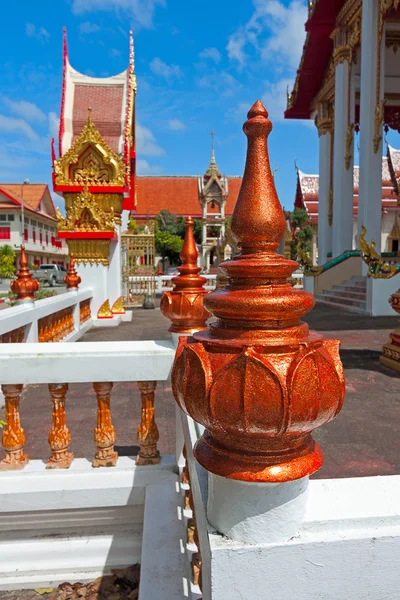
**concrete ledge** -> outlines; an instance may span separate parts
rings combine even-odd
[[[120,457],[116,467],[94,469],[87,459],[75,459],[68,470],[47,470],[44,462],[37,460],[29,462],[23,471],[7,471],[0,473],[0,520],[4,514],[28,511],[63,510],[124,506],[140,503],[144,504],[144,491],[146,486],[157,481],[170,480],[175,469],[175,457],[171,455],[163,456],[160,465],[136,467],[135,458]]]
[[[171,341],[146,341],[82,342],[77,344],[59,343],[0,344],[0,360],[2,367],[1,384],[70,383],[93,382],[113,381],[164,381],[168,379],[175,355],[175,349]]]
[[[119,326],[122,320],[121,315],[115,315],[111,318],[107,318],[99,319],[97,318],[93,319],[93,326],[96,327],[115,327]]]
[[[143,536],[139,600],[184,600],[187,596],[188,586],[184,579],[185,550],[183,536],[182,513],[180,509],[181,498],[177,476],[173,481],[150,484],[146,489]]]
[[[221,600],[232,597],[248,600],[264,600],[266,585],[270,596],[276,600],[286,600],[293,597],[293,589],[297,600],[314,600],[348,598],[352,600],[397,600],[399,583],[398,568],[400,561],[400,476],[376,477],[311,481],[309,501],[306,515],[297,535],[283,543],[258,545],[239,544],[209,530],[211,552],[212,600]]]

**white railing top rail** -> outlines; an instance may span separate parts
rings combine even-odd
[[[66,308],[76,305],[77,303],[93,297],[93,291],[89,287],[75,292],[66,293],[36,301],[32,304],[29,303],[15,306],[0,311],[0,335],[7,333],[15,329],[28,325],[34,321],[48,316]]]
[[[57,344],[37,343],[23,344],[13,343],[0,345],[0,361],[1,367],[0,384],[82,383],[91,382],[166,381],[169,376],[175,356],[175,348],[172,341],[148,341],[82,342],[75,344]]]

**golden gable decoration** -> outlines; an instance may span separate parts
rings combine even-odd
[[[96,200],[95,195],[91,194],[85,185],[84,191],[77,195],[76,201],[67,210],[65,219],[57,207],[57,213],[58,231],[63,232],[71,231],[78,232],[115,232],[115,219],[113,206],[108,214],[106,213]]]
[[[89,109],[87,121],[80,134],[70,148],[64,155],[54,162],[55,184],[59,185],[116,186],[125,186],[126,167],[123,161],[107,144],[94,124],[91,115],[91,109]]]

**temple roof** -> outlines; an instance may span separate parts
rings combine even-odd
[[[318,217],[319,179],[318,175],[305,174],[299,168],[298,173],[295,203],[295,208],[305,208],[309,214],[311,223],[318,223]],[[382,161],[382,210],[385,211],[398,208],[397,200],[392,177],[390,171],[389,159],[383,156]],[[353,213],[355,219],[358,215],[358,199],[359,177],[359,167],[355,165],[353,178],[354,184]],[[392,149],[396,156],[397,165],[400,167],[400,151]]]
[[[130,59],[128,67],[122,73],[105,78],[90,77],[79,72],[71,66],[69,61],[65,30],[64,32],[64,59],[62,93],[59,138],[59,151],[60,157],[68,150],[85,125],[89,106],[92,110],[92,119],[103,138],[113,151],[119,154],[123,154],[129,137],[133,135],[133,120],[132,116],[134,97],[136,86],[134,71],[133,40],[131,34],[130,47]]]
[[[5,203],[9,206],[20,206],[24,203],[24,209],[37,213],[39,215],[50,218],[54,220],[56,217],[56,213],[52,198],[47,184],[30,184],[26,183],[20,184],[6,184],[0,183],[0,194],[4,194],[2,199],[0,195],[0,208],[2,208],[4,196],[7,200]]]
[[[133,215],[133,218],[139,218],[152,217],[160,213],[161,210],[166,209],[172,213],[178,215],[197,217],[202,217],[202,208],[199,202],[198,195],[198,176],[143,176],[141,177],[136,177],[136,186],[137,214]],[[241,177],[227,177],[228,185],[228,198],[225,207],[225,212],[226,216],[232,215],[239,192],[242,179]]]
[[[313,6],[309,12],[309,18],[305,24],[306,38],[298,71],[292,94],[291,106],[285,112],[285,118],[298,119],[309,119],[311,114],[311,103],[321,86],[333,49],[333,40],[329,37],[334,29],[337,15],[345,3],[345,0],[314,0]]]

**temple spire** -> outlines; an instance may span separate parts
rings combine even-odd
[[[208,177],[215,176],[220,178],[222,175],[217,166],[215,156],[215,152],[214,141],[215,133],[213,129],[211,132],[212,142],[211,157],[210,164],[205,174],[206,178],[208,175]]]

